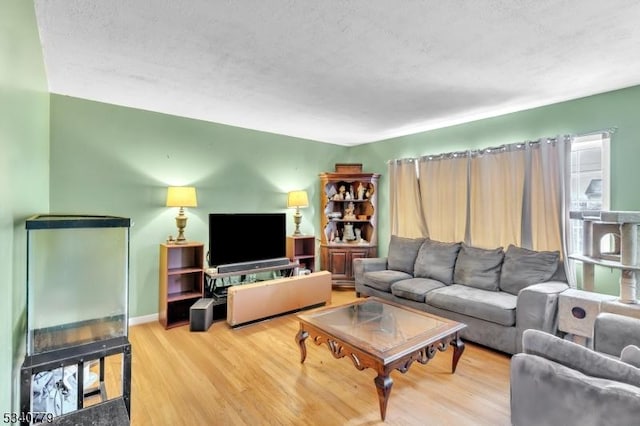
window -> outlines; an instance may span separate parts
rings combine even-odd
[[[609,144],[610,140],[610,133],[599,133],[575,137],[571,143],[571,166],[570,211],[610,210]],[[582,233],[582,222],[576,220],[571,223],[571,246],[573,252],[581,253],[583,248]],[[613,243],[610,238],[604,238],[601,242],[601,249],[603,253],[611,250]]]

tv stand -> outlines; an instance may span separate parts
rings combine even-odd
[[[218,273],[216,268],[209,268],[205,270],[205,277],[207,282],[207,286],[217,298],[221,298],[226,297],[227,289],[230,285],[216,286],[216,282],[217,280],[234,276],[244,276],[262,272],[277,271],[286,271],[286,276],[289,277],[293,276],[296,269],[300,266],[298,261],[290,261],[289,264],[276,266],[268,266],[239,271]],[[243,283],[233,284],[232,285],[242,285]],[[223,290],[215,291],[217,289],[225,289]]]

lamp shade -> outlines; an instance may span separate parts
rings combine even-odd
[[[168,187],[167,194],[166,207],[197,207],[197,202],[196,191],[194,187]]]
[[[289,208],[309,207],[307,206],[309,205],[308,200],[307,191],[299,190],[301,191],[292,191],[288,193],[287,206]]]

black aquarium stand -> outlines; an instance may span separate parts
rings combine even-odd
[[[38,373],[76,365],[77,371],[77,410],[54,418],[52,424],[75,424],[65,422],[74,421],[78,424],[85,424],[82,420],[95,420],[102,417],[111,419],[111,423],[104,424],[127,424],[130,417],[131,379],[131,346],[126,336],[66,348],[30,356],[26,356],[21,369],[20,403],[21,417],[21,425],[25,426],[31,424],[31,420],[37,420],[38,413],[33,413],[31,409],[32,401],[32,392],[31,388],[33,377]],[[105,357],[122,354],[122,384],[121,395],[114,398],[109,399],[106,392],[105,383]],[[84,362],[99,360],[100,364],[99,385],[95,390],[84,390]],[[84,408],[85,398],[95,395],[100,395],[102,402]],[[115,423],[122,415],[126,413],[127,423]],[[102,423],[90,423],[86,424],[103,424]],[[48,423],[45,418],[43,423]]]

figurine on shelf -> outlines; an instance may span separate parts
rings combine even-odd
[[[362,239],[361,238],[361,229],[359,228],[355,228],[354,233],[355,231],[355,239],[357,243],[360,243]]]
[[[350,192],[346,192],[344,196],[344,200],[351,200],[352,198],[352,196]]]
[[[356,218],[354,211],[355,213],[355,206],[353,202],[349,202],[345,208],[344,210],[343,219],[348,220],[355,220]]]
[[[352,183],[350,186],[349,195],[350,193],[350,199],[355,199],[354,187]]]
[[[357,190],[357,194],[358,200],[363,200],[364,198],[365,189],[364,184],[360,183]]]
[[[343,238],[345,242],[356,240],[356,235],[355,237],[353,225],[354,224],[348,223],[344,225]]]
[[[339,230],[335,230],[334,239],[331,241],[334,243],[340,243],[341,241],[339,234]]]
[[[327,192],[327,196],[329,200],[332,200],[337,193],[337,191],[335,185],[331,185],[328,190]]]
[[[345,199],[345,195],[346,189],[344,185],[341,185],[339,188],[338,193],[335,194],[333,198],[335,199],[333,200],[343,200]]]

